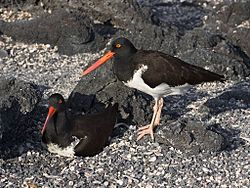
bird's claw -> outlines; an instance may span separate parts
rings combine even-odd
[[[154,141],[153,127],[150,123],[149,125],[144,126],[138,129],[138,131],[137,136],[138,134],[137,141],[139,141],[143,136],[144,138],[144,136],[149,134],[150,135],[152,140]]]

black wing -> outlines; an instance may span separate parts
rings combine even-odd
[[[116,103],[115,105],[111,106],[104,110],[100,113],[96,114],[88,114],[76,119],[75,122],[73,133],[73,135],[79,138],[83,138],[83,139],[75,148],[76,155],[85,156],[92,156],[98,153],[102,150],[105,145],[107,141],[109,136],[111,136],[114,126],[116,122],[116,118],[118,110],[118,104]]]
[[[222,81],[224,77],[222,76],[199,67],[189,64],[177,58],[160,52],[154,51],[139,51],[135,56],[133,60],[138,68],[142,64],[147,65],[148,67],[147,71],[144,72],[142,76],[144,82],[153,88],[157,86],[162,83],[165,83],[171,86],[175,86],[182,85],[186,83],[193,85],[198,84],[204,82],[214,81],[219,80],[217,81]]]

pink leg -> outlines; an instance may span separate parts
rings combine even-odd
[[[155,126],[159,125],[160,123],[161,112],[163,107],[164,102],[163,98],[160,98],[158,103],[159,107],[158,105],[158,110],[156,116],[155,121],[154,125],[155,123]]]
[[[150,134],[150,135],[153,141],[154,139],[153,130],[155,126],[159,124],[160,122],[161,108],[162,110],[163,104],[163,98],[161,98],[158,100],[157,98],[155,104],[153,108],[154,114],[153,112],[153,116],[151,122],[151,123],[138,129],[139,132],[138,133],[137,141],[141,139],[144,136],[148,134]]]

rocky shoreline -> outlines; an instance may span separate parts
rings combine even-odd
[[[250,124],[250,76],[249,13],[250,2],[246,1],[191,1],[138,1],[82,1],[78,0],[62,2],[32,1],[21,0],[16,2],[4,1],[0,6],[0,67],[1,71],[0,88],[0,187],[152,187],[248,187],[250,176],[249,171],[250,151],[249,146]],[[185,61],[225,75],[227,79],[224,83],[212,83],[200,84],[192,89],[184,96],[173,96],[166,98],[162,124],[157,131],[156,141],[152,142],[148,137],[136,143],[135,134],[138,126],[150,119],[152,105],[148,96],[124,86],[113,76],[111,63],[104,66],[96,72],[87,77],[79,78],[81,71],[104,53],[109,42],[120,35],[129,37],[138,48],[159,50],[177,56]],[[56,91],[68,98],[72,111],[89,113],[98,111],[111,101],[120,102],[120,114],[119,121],[128,124],[118,126],[114,131],[113,138],[100,154],[93,157],[67,159],[50,154],[41,145],[40,129],[47,113],[46,102],[48,96]]]

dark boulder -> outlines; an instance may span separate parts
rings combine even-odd
[[[200,107],[200,111],[204,113],[204,115],[217,115],[221,113],[223,113],[227,111],[234,110],[238,109],[245,110],[250,108],[250,89],[249,91],[250,85],[250,81],[248,78],[248,80],[240,82],[228,88],[221,94],[217,97],[216,98],[212,98],[207,101]]]
[[[219,32],[231,40],[238,46],[246,53],[249,58],[250,54],[250,45],[248,41],[249,41],[250,37],[249,21],[250,17],[250,1],[224,1],[224,2],[220,4],[214,8],[211,7],[208,15],[208,19],[205,22],[205,27],[211,30]]]
[[[31,136],[32,137],[33,132],[29,132],[30,135],[26,135],[26,130],[33,126],[34,126],[33,117],[33,113],[37,103],[41,100],[41,93],[35,85],[28,83],[12,78],[8,78],[0,77],[0,132],[1,138],[0,143],[1,141],[0,148],[0,157],[3,157],[8,154],[8,152],[18,152],[18,146]]]
[[[148,120],[149,122],[151,115],[151,109],[150,105],[152,98],[136,90],[128,88],[122,83],[116,79],[112,71],[112,63],[107,63],[100,68],[96,71],[82,78],[72,92],[68,100],[69,107],[76,112],[82,112],[89,113],[101,111],[105,106],[111,104],[109,103],[118,102],[120,107],[121,118],[128,123],[132,123],[141,124]]]
[[[57,46],[59,53],[70,55],[77,54],[75,53],[92,52],[97,51],[104,48],[106,41],[104,41],[104,38],[94,31],[93,24],[91,20],[85,14],[75,10],[71,11],[67,11],[62,9],[57,9],[51,14],[44,14],[39,17],[35,18],[31,20],[26,20],[11,22],[0,22],[0,32],[8,36],[11,36],[14,40],[29,43],[37,43],[50,44],[53,46]]]
[[[240,77],[245,77],[250,75],[250,58],[244,53],[240,47],[235,45],[233,42],[219,34],[207,31],[203,29],[198,28],[193,30],[186,33],[184,37],[182,37],[179,44],[179,49],[178,47],[179,52],[178,56],[182,59],[189,63],[194,64],[198,66],[205,67],[214,72],[225,75],[229,79],[237,79]]]
[[[158,127],[157,132],[156,141],[166,145],[171,146],[184,152],[190,154],[197,154],[201,152],[215,152],[223,150],[227,147],[227,143],[225,138],[221,135],[215,132],[210,130],[199,120],[189,119],[181,120],[170,122],[163,121],[162,123],[163,125]]]
[[[135,7],[137,11],[140,11],[144,13],[144,15],[146,11],[148,15],[145,17],[150,20],[152,24],[157,25],[163,27],[172,27],[177,29],[179,33],[180,34],[184,34],[186,30],[191,30],[197,27],[199,27],[203,25],[203,18],[206,13],[206,10],[200,5],[198,3],[185,1],[181,2],[176,1],[166,2],[159,0],[155,1],[138,1],[139,8]]]
[[[223,2],[215,5],[204,1],[172,1],[167,3],[161,0],[153,1],[137,1],[133,0],[117,1],[92,0],[88,1],[57,1],[53,2],[44,0],[36,1],[26,1],[24,8],[32,5],[33,9],[42,3],[43,10],[52,10],[52,15],[48,15],[29,21],[25,21],[27,26],[33,25],[37,30],[25,29],[23,30],[33,31],[35,37],[28,37],[28,42],[33,38],[40,42],[59,46],[59,52],[69,55],[84,52],[94,52],[105,47],[107,39],[123,36],[127,37],[139,48],[157,50],[179,57],[186,62],[207,68],[218,73],[223,74],[230,79],[244,78],[250,75],[250,62],[248,46],[249,32],[248,26],[249,14],[248,8],[250,2],[240,2],[234,3],[233,1]],[[12,29],[14,33],[10,36],[16,37],[21,35],[16,30]],[[62,8],[69,11],[57,11]],[[25,37],[27,32],[23,32],[22,37]],[[13,23],[13,25],[20,27],[18,23]],[[3,28],[6,28],[5,23]]]
[[[79,4],[80,8],[84,10],[89,16],[101,22],[109,21],[113,25],[119,28],[119,29],[112,38],[123,36],[127,37],[139,48],[157,50],[179,57],[186,62],[207,68],[218,73],[223,74],[228,78],[233,79],[237,79],[240,77],[246,77],[250,75],[250,59],[245,46],[237,42],[236,38],[224,32],[220,32],[215,28],[216,22],[215,18],[220,21],[222,17],[215,15],[216,11],[212,8],[210,4],[205,8],[195,2],[177,2],[165,3],[161,1],[127,1],[123,2],[113,1],[108,1],[102,2],[93,0]],[[242,21],[246,20],[248,13],[245,10],[239,17]],[[242,3],[239,7],[244,6],[244,3]],[[204,17],[208,20],[203,22]],[[227,26],[229,32],[231,27]],[[243,41],[248,41],[247,39]]]

